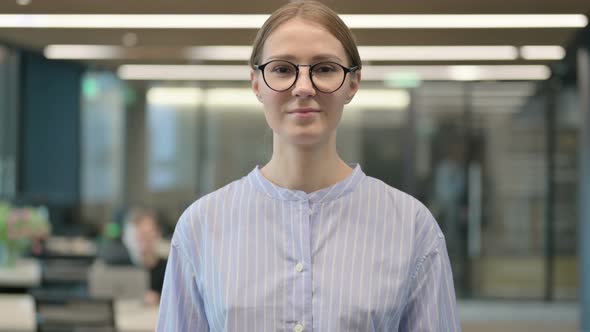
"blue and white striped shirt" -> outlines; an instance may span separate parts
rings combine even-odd
[[[161,301],[157,331],[433,331],[437,332],[460,331],[451,271],[444,238],[434,218],[420,202],[374,178],[366,176],[357,164],[352,174],[337,184],[312,193],[282,188],[266,180],[257,166],[249,175],[197,200],[181,216],[174,232]]]

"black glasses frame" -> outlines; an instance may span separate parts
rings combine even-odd
[[[340,89],[344,83],[345,80],[348,73],[354,72],[359,69],[359,66],[346,67],[338,63],[329,61],[325,61],[309,65],[296,64],[286,60],[272,60],[260,65],[253,65],[253,68],[262,71],[263,79],[265,83],[271,90],[279,92],[283,92],[288,90],[292,88],[296,83],[298,79],[300,71],[299,68],[302,67],[309,67],[309,72],[310,80],[314,89],[323,93],[332,93]],[[264,72],[264,68],[274,62],[285,62],[293,65],[296,69],[294,82],[287,88],[282,90],[273,89],[267,81]],[[343,78],[339,86],[335,89],[331,91],[323,91],[316,86],[313,79],[313,68],[322,64],[331,64],[336,65],[342,68],[344,72]]]

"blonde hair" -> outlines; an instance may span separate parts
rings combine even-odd
[[[258,32],[253,44],[252,52],[249,63],[251,67],[260,64],[264,43],[272,32],[279,26],[289,20],[296,18],[301,18],[318,24],[324,28],[340,41],[346,53],[351,66],[357,66],[361,69],[361,61],[353,34],[350,30],[340,18],[337,13],[325,5],[316,1],[304,0],[302,1],[293,1],[281,7],[273,13],[266,21]]]

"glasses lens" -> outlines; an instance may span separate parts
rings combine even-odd
[[[264,77],[266,82],[271,89],[279,91],[287,90],[292,86],[296,79],[297,74],[297,70],[296,66],[288,62],[284,61],[271,61],[265,66],[264,71]]]
[[[312,80],[317,89],[323,92],[327,92],[327,93],[336,91],[342,84],[345,76],[345,72],[343,68],[339,65],[335,63],[331,62],[323,62],[317,64],[313,66],[312,71]]]

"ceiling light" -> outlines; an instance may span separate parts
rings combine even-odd
[[[411,73],[421,81],[485,81],[508,80],[546,80],[551,74],[549,68],[543,65],[497,65],[463,66],[363,66],[362,71],[362,79],[366,81],[387,81],[394,73]],[[184,80],[197,81],[201,80],[224,81],[245,81],[250,79],[250,68],[245,65],[124,65],[119,67],[118,72],[119,77],[126,80]]]
[[[225,61],[229,60],[244,61],[248,61],[252,47],[250,46],[206,46],[179,48],[173,47],[165,47],[133,46],[137,41],[137,35],[134,33],[128,33],[123,36],[122,42],[126,47],[114,45],[47,45],[44,52],[47,58],[54,59],[142,59],[158,57],[162,59],[171,60],[210,60]]]
[[[260,107],[260,103],[255,96],[254,92],[248,88],[220,88],[206,89],[186,87],[151,87],[147,93],[147,100],[149,104],[154,105],[177,106],[193,106],[203,105],[208,111],[210,107],[220,108],[224,110],[235,108],[246,109],[244,108]],[[408,92],[404,90],[386,89],[367,89],[358,91],[349,105],[351,109],[384,109],[388,110],[403,109],[409,105],[410,99]]]
[[[198,46],[196,47],[190,47],[185,49],[183,53],[187,59],[202,60],[226,60],[247,61],[250,57],[252,50],[252,46]]]
[[[176,48],[161,48],[147,47],[135,48],[101,45],[48,45],[45,51],[46,57],[53,59],[76,59],[78,55],[80,59],[139,59],[146,54],[160,54],[164,51],[168,51],[165,56],[181,59],[222,61],[248,61],[253,47],[236,45],[226,46],[199,46],[182,48],[178,52]],[[359,46],[359,52],[363,61],[475,61],[488,60],[509,61],[518,59],[518,50],[513,46]],[[521,54],[526,60],[545,59],[562,59],[565,53],[561,46],[552,45],[550,46],[525,46],[521,48]],[[137,41],[137,35],[133,33],[126,33],[123,42],[126,46],[133,46]]]
[[[31,0],[18,0],[16,1],[18,5],[25,6],[29,5],[31,2]]]
[[[441,61],[464,60],[516,60],[518,57],[518,50],[513,46],[359,46],[359,53],[363,61]],[[187,58],[198,60],[227,60],[244,61],[249,59],[252,50],[252,46],[198,46],[186,49],[184,53]]]
[[[215,88],[213,89],[208,89],[206,103],[207,106],[224,107],[239,107],[241,108],[259,106],[260,103],[251,89],[245,88]]]
[[[546,14],[542,15],[534,14],[511,14],[503,15],[499,14],[485,15],[470,15],[466,14],[456,15],[436,15],[341,15],[341,17],[348,26],[352,28],[361,28],[368,29],[372,28],[425,29],[433,28],[436,29],[445,28],[449,29],[456,28],[563,28],[567,27],[572,28],[586,27],[588,20],[584,14]]]
[[[349,108],[368,109],[404,109],[409,105],[410,99],[409,95],[405,90],[383,89],[366,89],[358,91],[353,99],[349,104]],[[251,89],[245,88],[216,88],[206,90],[206,106],[225,107],[259,107],[260,103]]]
[[[518,52],[515,46],[360,46],[359,51],[362,61],[387,61],[434,61],[473,60],[516,60],[518,57]]]
[[[146,28],[155,29],[159,28],[178,29],[228,29],[245,28],[256,29],[260,28],[269,15],[265,14],[234,15],[216,14],[193,15],[177,14],[1,14],[0,19],[0,27],[9,28],[129,28],[142,29]],[[401,29],[480,28],[580,28],[586,26],[589,20],[582,14],[548,14],[544,15],[528,14],[488,15],[340,15],[351,29]]]
[[[153,87],[148,90],[147,95],[147,100],[149,104],[154,105],[181,106],[194,106],[198,105],[204,101],[202,90],[198,88],[176,87]]]
[[[562,60],[565,56],[565,51],[563,47],[559,46],[524,46],[520,48],[521,57],[527,60]]]
[[[260,28],[269,15],[195,15],[173,14],[0,14],[0,27],[20,28],[118,28],[155,29],[159,28],[174,29],[202,29],[215,28],[219,29],[234,28]]]
[[[242,65],[121,65],[118,70],[119,77],[126,80],[208,80],[215,81],[250,80],[250,70],[248,66]]]
[[[44,56],[49,59],[119,59],[124,57],[124,49],[120,47],[116,46],[86,45],[50,45],[44,48]]]
[[[548,67],[543,65],[490,65],[468,66],[459,65],[439,66],[364,66],[362,69],[362,79],[372,81],[387,81],[394,74],[398,72],[409,73],[414,73],[419,80],[424,81],[479,81],[512,80],[544,80],[550,77],[550,71]]]
[[[373,90],[367,89],[362,89],[357,92],[352,100],[349,104],[349,107],[353,108],[370,109],[386,109],[390,110],[397,109],[404,109],[410,104],[410,97],[408,92],[404,90],[386,89]]]

